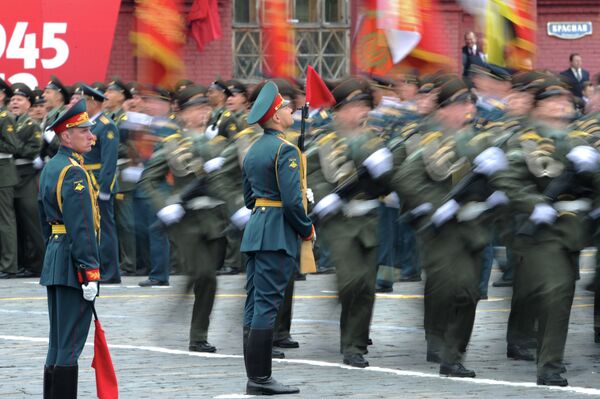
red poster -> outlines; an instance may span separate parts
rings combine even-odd
[[[105,80],[121,0],[19,0],[12,3],[11,7],[3,7],[0,16],[0,76],[11,83],[22,82],[32,87],[44,87],[52,75],[56,75],[64,84],[72,84],[78,81],[92,82]]]

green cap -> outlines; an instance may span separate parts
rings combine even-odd
[[[279,92],[276,84],[269,80],[260,90],[257,97],[252,106],[247,118],[248,125],[257,123],[262,124],[269,120],[275,113],[279,109],[288,105],[289,101],[283,99]]]

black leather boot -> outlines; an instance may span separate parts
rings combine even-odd
[[[54,366],[44,366],[43,390],[43,399],[53,399],[52,393],[53,377]]]
[[[52,399],[77,399],[78,383],[78,365],[74,366],[55,366],[53,371],[52,394]]]
[[[272,365],[272,353],[273,333],[272,329],[251,329],[248,337],[246,357],[246,363],[248,379],[246,393],[250,395],[268,395],[291,394],[299,393],[299,389],[281,384],[271,377]]]
[[[248,377],[249,373],[248,375],[247,353],[247,349],[248,339],[250,331],[250,327],[244,326],[243,329],[243,350],[244,362],[247,374]]]

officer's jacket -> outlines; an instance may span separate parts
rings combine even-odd
[[[0,187],[10,187],[15,185],[18,181],[17,173],[14,163],[14,154],[18,153],[19,142],[16,136],[15,131],[14,121],[11,116],[5,108],[0,108]]]
[[[16,120],[15,128],[16,134],[19,144],[18,150],[15,154],[15,162],[20,180],[20,184],[26,183],[28,177],[37,175],[37,171],[33,166],[33,160],[39,155],[42,145],[42,136],[41,129],[37,123],[33,121],[29,115],[25,114],[15,118]]]
[[[82,268],[88,281],[100,280],[98,243],[97,239],[100,226],[100,217],[96,202],[96,196],[90,177],[82,165],[83,158],[71,149],[61,146],[58,152],[45,166],[41,174],[39,198],[40,212],[47,248],[40,280],[40,284],[47,286],[54,285],[62,285],[80,288],[83,277],[79,276],[78,269]]]
[[[119,133],[115,123],[102,112],[96,119],[94,125],[91,130],[96,137],[96,141],[90,152],[84,154],[85,164],[85,168],[92,173],[94,183],[98,191],[102,193],[113,193],[117,191],[116,176],[117,163],[119,143]]]
[[[298,253],[298,237],[310,237],[312,232],[312,223],[304,208],[302,200],[301,173],[302,164],[300,152],[298,148],[280,137],[282,133],[268,128],[263,134],[252,146],[244,158],[242,175],[243,179],[244,202],[248,209],[254,209],[244,232],[241,247],[241,252],[274,251],[285,251],[290,257],[296,257]]]
[[[541,123],[537,123],[531,126],[517,137],[506,150],[509,163],[508,169],[495,175],[491,182],[496,189],[504,191],[509,197],[511,209],[517,217],[517,231],[524,231],[523,227],[530,222],[529,217],[535,205],[545,203],[554,207],[558,213],[558,219],[551,225],[539,225],[535,227],[535,240],[540,241],[554,241],[572,251],[578,251],[585,245],[587,238],[582,223],[586,214],[600,205],[598,194],[600,186],[598,173],[572,174],[568,180],[574,183],[565,186],[553,203],[548,196],[547,187],[554,180],[574,170],[566,156],[573,147],[581,145],[589,145],[590,135],[580,131],[555,129]]]
[[[57,152],[60,145],[60,140],[56,135],[49,144],[45,140],[42,145],[41,155],[42,159],[47,156],[50,157],[54,156]],[[60,105],[62,106],[51,109],[47,114],[41,126],[43,131],[45,131],[47,127],[52,125],[52,124],[66,109],[65,105]]]

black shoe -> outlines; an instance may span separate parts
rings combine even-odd
[[[399,282],[417,282],[422,281],[422,279],[420,275],[414,275],[410,276],[404,276],[399,279]]]
[[[142,287],[157,286],[169,286],[169,282],[164,282],[156,280],[151,279],[147,279],[138,283],[138,285]]]
[[[189,351],[196,352],[202,352],[213,353],[217,351],[216,347],[210,344],[206,341],[200,341],[198,342],[190,343],[189,347]]]
[[[121,284],[121,279],[119,278],[112,278],[114,279],[102,280],[99,282],[102,284]]]
[[[15,278],[16,276],[16,274],[14,273],[0,272],[0,279],[8,279]]]
[[[509,345],[507,348],[507,357],[515,360],[534,361],[534,357],[532,353],[527,349],[516,345]]]
[[[236,275],[240,273],[240,270],[237,268],[233,268],[229,266],[223,266],[221,269],[217,270],[216,274],[219,276],[220,275]]]
[[[362,368],[368,367],[369,365],[368,361],[364,359],[363,355],[359,353],[355,353],[357,354],[344,355],[343,362],[345,364],[349,365],[353,367]]]
[[[494,282],[493,282],[492,286],[495,287],[509,287],[513,286],[513,280],[507,280],[501,279]]]
[[[439,374],[450,377],[469,378],[474,378],[477,374],[472,370],[466,369],[460,362],[455,362],[457,363],[451,364],[442,363],[440,366]]]
[[[129,271],[125,271],[121,270],[120,272],[120,276],[135,276],[138,275],[134,272]]]
[[[272,347],[272,352],[271,350],[272,356],[270,357],[274,358],[279,359],[284,359],[285,357],[285,353],[282,351],[277,350],[273,348]]]
[[[292,394],[296,394],[300,392],[298,388],[285,385],[278,382],[271,377],[262,377],[258,378],[252,378],[248,380],[246,388],[246,394],[251,395],[267,395]]]
[[[295,281],[306,281],[307,277],[306,278],[306,274],[296,274],[295,279]]]
[[[28,269],[23,268],[19,270],[18,271],[15,276],[17,278],[27,278],[40,277],[40,273],[35,272]]]
[[[298,342],[291,339],[291,337],[286,337],[286,338],[279,340],[275,340],[273,343],[274,346],[281,348],[299,348],[299,344]]]
[[[376,287],[376,293],[389,293],[393,292],[393,287]]]
[[[488,296],[489,295],[485,294],[486,295],[480,294],[480,298],[478,299],[483,300],[488,300]]]
[[[560,386],[567,386],[568,382],[566,378],[562,377],[559,373],[555,372],[547,372],[537,378],[537,385]]]
[[[440,364],[441,362],[441,358],[438,352],[436,352],[428,351],[426,357],[427,362]]]
[[[316,275],[317,274],[331,274],[335,273],[335,268],[333,267],[329,267],[325,268],[317,269]]]
[[[373,345],[373,342],[371,338],[368,338],[367,342],[367,346],[368,344],[369,346]]]

